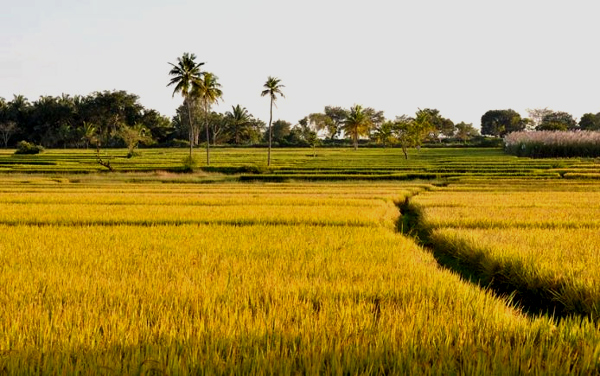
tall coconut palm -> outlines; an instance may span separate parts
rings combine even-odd
[[[184,53],[182,56],[177,58],[177,64],[169,63],[172,67],[169,74],[172,77],[167,86],[175,85],[173,96],[177,93],[181,94],[188,112],[189,126],[190,158],[192,157],[192,153],[194,136],[194,130],[191,113],[191,102],[194,100],[193,93],[199,89],[201,85],[202,74],[200,67],[205,64],[203,62],[199,63],[196,62],[196,55],[192,53]]]
[[[210,165],[210,139],[208,119],[210,112],[211,105],[218,102],[218,100],[222,97],[223,93],[220,87],[222,86],[217,82],[218,77],[209,72],[205,72],[198,87],[193,92],[194,96],[201,99],[203,107],[206,132],[206,141],[207,165]]]
[[[351,136],[355,150],[359,149],[358,148],[358,138],[362,135],[368,135],[373,123],[371,117],[360,105],[356,105],[351,107],[349,112],[343,124],[343,128],[345,132]]]
[[[263,85],[264,89],[261,93],[261,96],[265,96],[269,95],[270,99],[270,115],[268,129],[268,166],[270,166],[271,160],[271,154],[272,134],[271,127],[272,123],[273,105],[276,100],[278,95],[284,98],[285,97],[281,90],[285,86],[280,83],[281,79],[269,76],[265,84]]]
[[[251,118],[246,108],[242,107],[238,104],[238,105],[232,107],[232,111],[228,111],[225,116],[233,134],[233,140],[236,145],[239,145],[241,142],[241,136],[247,131],[247,127],[251,125]]]

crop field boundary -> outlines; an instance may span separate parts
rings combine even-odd
[[[568,306],[562,302],[556,299],[557,292],[567,287],[567,282],[561,279],[539,278],[533,281],[525,281],[520,276],[519,271],[523,269],[523,265],[518,261],[501,264],[496,260],[484,249],[477,249],[463,241],[455,243],[451,243],[433,235],[433,228],[423,224],[421,220],[422,214],[419,208],[411,203],[411,199],[420,194],[417,192],[411,196],[407,196],[404,201],[397,204],[400,214],[396,230],[406,236],[414,238],[416,242],[432,254],[440,266],[456,273],[465,280],[480,287],[491,291],[500,298],[522,309],[524,313],[532,316],[547,315],[558,321],[576,316],[598,320],[591,312],[583,307]],[[587,296],[586,291],[581,290],[581,296]]]

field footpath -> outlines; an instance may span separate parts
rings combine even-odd
[[[542,276],[533,280],[525,278],[522,273],[523,265],[519,260],[509,263],[505,261],[501,263],[492,256],[484,249],[478,249],[470,245],[466,241],[456,242],[445,241],[442,237],[433,236],[434,228],[423,223],[421,209],[412,203],[411,199],[420,194],[416,191],[413,195],[406,197],[404,201],[397,204],[400,211],[400,217],[397,224],[397,231],[413,239],[432,254],[440,266],[456,273],[469,282],[491,291],[497,296],[515,304],[522,309],[524,313],[534,316],[546,314],[560,321],[566,318],[576,316],[592,318],[596,322],[599,318],[586,306],[568,306],[556,298],[559,292],[567,288],[573,288],[566,280]],[[588,298],[589,292],[581,288],[578,294],[584,300]]]

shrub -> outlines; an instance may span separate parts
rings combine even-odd
[[[198,159],[194,156],[187,156],[182,160],[183,166],[182,171],[185,172],[193,172],[198,165],[199,163]]]
[[[38,154],[44,151],[43,147],[39,145],[35,145],[30,143],[26,141],[21,141],[17,143],[17,149],[14,154]]]

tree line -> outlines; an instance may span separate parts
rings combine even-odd
[[[169,139],[175,130],[170,119],[161,115],[155,110],[145,108],[139,102],[139,96],[123,91],[96,92],[86,96],[72,96],[65,94],[56,97],[50,96],[41,96],[38,100],[31,102],[22,95],[15,95],[10,102],[0,97],[0,138],[5,147],[15,145],[18,141],[22,140],[48,147],[83,148],[98,144],[108,147],[123,147],[132,137],[131,133],[136,133],[138,138],[147,142],[154,141],[162,142]]]
[[[149,145],[189,147],[191,138],[192,145],[197,146],[209,141],[211,145],[251,146],[267,144],[269,136],[267,124],[253,115],[239,103],[223,113],[208,110],[200,100],[180,105],[171,119],[141,105],[138,96],[124,91],[103,91],[84,96],[43,96],[32,102],[20,94],[9,101],[0,98],[0,140],[4,146],[15,146],[18,141],[23,140],[50,148],[85,148],[94,146],[98,143],[104,147],[124,147],[138,139]],[[273,145],[288,146],[340,145],[347,143],[356,148],[361,141],[384,146],[419,145],[424,142],[439,142],[449,138],[460,141],[467,141],[479,133],[471,124],[459,123],[455,124],[435,109],[421,109],[413,116],[402,115],[392,120],[385,119],[383,112],[372,108],[356,105],[349,108],[326,106],[322,112],[309,114],[295,123],[279,119],[271,123],[271,140]]]
[[[513,132],[526,131],[574,131],[578,130],[595,131],[600,130],[600,113],[585,113],[578,122],[570,113],[562,111],[556,111],[546,108],[539,108],[535,109],[527,109],[528,117],[523,118],[519,113],[511,109],[487,111],[481,118],[481,134],[499,137],[503,137]]]
[[[139,104],[139,96],[123,91],[111,91],[95,92],[86,96],[43,96],[31,103],[23,95],[15,95],[10,102],[0,97],[0,140],[5,147],[16,145],[19,140],[52,148],[127,147],[131,156],[138,144],[189,147],[191,158],[193,146],[206,145],[207,164],[210,164],[210,145],[267,145],[269,164],[271,145],[284,146],[350,145],[355,148],[365,143],[387,147],[401,147],[406,157],[408,148],[420,147],[424,143],[432,144],[446,142],[466,143],[479,136],[479,132],[472,124],[463,122],[457,123],[441,115],[437,109],[428,108],[420,109],[413,115],[403,115],[387,120],[382,111],[356,104],[349,108],[326,106],[322,112],[308,114],[294,124],[281,119],[273,121],[273,109],[277,98],[285,98],[283,91],[285,87],[279,78],[269,77],[258,94],[269,99],[269,120],[267,124],[251,114],[239,103],[223,113],[212,111],[212,106],[221,99],[223,93],[216,74],[203,70],[204,63],[196,61],[196,54],[185,53],[171,64],[167,86],[173,87],[173,96],[180,94],[184,100],[170,119]],[[524,130],[600,130],[600,114],[586,113],[578,122],[568,113],[545,108],[528,110],[529,117],[525,118],[512,109],[487,111],[481,118],[481,135],[502,137],[509,133]]]
[[[4,147],[15,146],[20,140],[50,148],[127,147],[131,157],[139,144],[163,146],[189,147],[191,158],[193,146],[206,145],[207,164],[210,164],[210,145],[242,146],[268,145],[268,164],[270,164],[271,145],[284,146],[350,145],[356,149],[362,143],[387,147],[402,147],[406,158],[408,148],[419,148],[423,143],[438,144],[445,142],[466,143],[480,135],[478,130],[469,123],[456,123],[440,114],[439,110],[430,108],[419,109],[413,116],[403,115],[387,120],[382,111],[356,104],[349,108],[326,106],[322,112],[308,114],[294,124],[281,119],[273,121],[273,108],[277,98],[285,98],[283,91],[284,86],[279,78],[269,76],[259,95],[269,98],[270,113],[268,124],[249,113],[240,103],[221,113],[212,111],[212,106],[224,95],[216,75],[202,69],[205,63],[197,62],[195,54],[185,53],[170,66],[168,86],[173,86],[173,96],[180,94],[184,100],[171,119],[141,105],[138,96],[124,91],[111,91],[95,92],[86,96],[43,96],[32,102],[20,94],[8,101],[0,97],[0,141]],[[524,118],[512,109],[487,111],[481,118],[481,135],[502,137],[512,132],[526,130],[600,130],[600,113],[585,113],[578,122],[566,112],[543,109],[528,109],[528,117]]]

